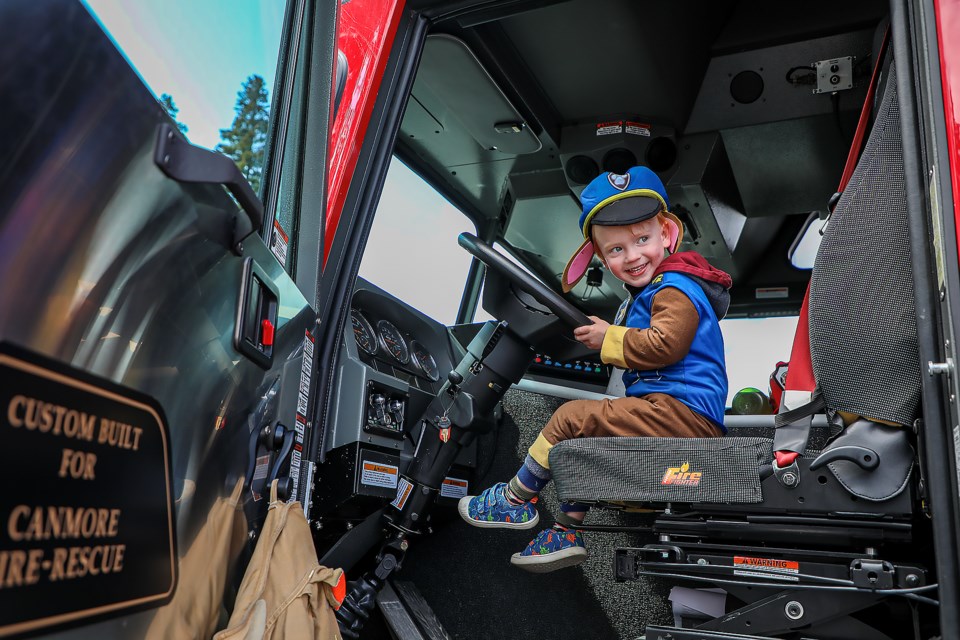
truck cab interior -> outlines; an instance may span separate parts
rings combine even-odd
[[[455,517],[455,499],[511,477],[548,416],[566,399],[615,397],[619,374],[573,340],[570,332],[589,314],[611,319],[627,293],[596,259],[587,278],[561,297],[560,275],[578,243],[579,192],[602,171],[622,173],[635,164],[652,168],[665,183],[672,209],[685,225],[682,249],[696,251],[734,277],[729,317],[748,322],[799,314],[814,268],[813,255],[835,206],[847,225],[897,231],[882,221],[893,211],[865,204],[885,197],[903,168],[879,163],[880,148],[900,147],[896,92],[886,87],[896,64],[885,46],[891,8],[884,2],[821,4],[574,2],[465,6],[419,3],[424,32],[399,113],[390,176],[378,205],[352,297],[338,360],[341,379],[367,391],[366,402],[339,400],[325,452],[337,462],[319,467],[312,513],[337,547],[323,559],[347,565],[345,528],[395,493],[393,487],[376,487],[375,464],[417,476],[424,468],[406,460],[444,431],[428,404],[464,384],[446,375],[492,349],[478,317],[500,320],[526,361],[498,372],[512,385],[486,415],[459,416],[473,434],[442,478],[430,523],[410,527],[433,535],[412,538],[395,581],[381,593],[379,604],[422,602],[453,637],[480,637],[507,621],[518,637],[634,637],[645,629],[647,638],[783,637],[858,638],[930,637],[936,627],[935,570],[917,543],[930,537],[916,463],[919,373],[916,338],[878,334],[870,348],[898,355],[868,370],[861,382],[894,403],[881,377],[902,376],[913,408],[883,424],[899,424],[893,432],[873,421],[850,429],[830,412],[815,417],[797,488],[773,462],[774,416],[727,415],[728,436],[716,442],[574,443],[551,455],[559,497],[618,509],[592,509],[584,527],[591,556],[585,565],[545,577],[520,573],[506,563],[526,542],[523,534],[473,530]],[[407,270],[418,258],[402,260],[380,247],[401,246],[428,256],[436,273],[447,269],[442,247],[454,234],[416,201],[389,180],[402,172],[440,195],[465,232],[457,246],[472,257],[462,290],[444,291],[442,274]],[[696,459],[717,478],[734,475],[751,485],[748,498],[700,487],[683,495],[659,492],[664,468]],[[906,280],[853,261],[839,279],[851,288],[871,279],[877,307],[910,307],[909,245],[899,243]],[[843,287],[819,285],[816,315],[828,305],[846,326],[870,327],[862,294],[843,301]],[[871,142],[858,176],[838,207],[838,187],[865,103]],[[780,352],[727,349],[727,362],[760,361],[758,388],[790,350],[794,332],[782,332]],[[417,294],[456,299],[456,317],[439,322],[418,310]],[[861,235],[851,253],[898,252]],[[853,349],[834,377],[851,376],[865,368]],[[878,488],[866,456],[884,460],[888,487]],[[813,359],[823,361],[845,338],[818,343]],[[396,209],[403,211],[382,245],[376,235]],[[702,603],[710,587],[724,591],[714,609]],[[547,490],[540,511],[557,513],[557,499]],[[350,491],[337,486],[333,478],[353,478]],[[898,441],[880,454],[886,434]],[[385,556],[381,548],[367,573]]]
[[[182,102],[224,73],[220,56],[188,54],[177,8],[102,0],[0,3],[0,137],[11,149],[0,157],[0,438],[11,452],[0,474],[10,488],[0,499],[0,637],[208,637],[225,626],[275,500],[300,503],[320,563],[349,577],[336,616],[343,638],[607,638],[659,640],[935,639],[960,634],[956,428],[960,394],[952,356],[959,295],[949,122],[940,75],[949,34],[938,31],[943,1],[567,0],[291,0],[256,16],[274,27],[278,62],[265,81],[258,165],[252,168],[178,110],[144,70],[157,60],[213,71],[175,97]],[[623,396],[622,374],[571,337],[592,315],[611,320],[628,293],[598,259],[569,293],[560,286],[565,264],[581,243],[579,194],[594,177],[642,165],[658,174],[683,228],[682,251],[694,251],[732,276],[731,305],[722,326],[729,385],[724,438],[585,438],[556,445],[550,456],[554,482],[540,495],[539,515],[547,526],[564,500],[591,504],[582,529],[590,557],[581,565],[544,575],[519,571],[508,562],[530,533],[470,528],[457,513],[458,500],[513,476],[551,414],[566,401]],[[744,386],[766,391],[772,373],[809,369],[817,385],[789,387],[778,416],[764,400],[752,414],[733,409],[732,396]],[[174,14],[175,47],[156,45],[150,23]],[[341,42],[379,43],[383,58],[357,56]],[[92,575],[82,556],[112,559],[111,575]],[[111,32],[144,16],[146,26],[127,41]],[[76,516],[72,534],[43,519],[68,511]],[[235,126],[255,76],[245,67]],[[62,415],[70,430],[44,426],[43,413]],[[202,41],[219,35],[194,13]],[[145,43],[145,65],[129,52]]]

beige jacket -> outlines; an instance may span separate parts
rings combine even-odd
[[[215,640],[298,640],[302,639],[341,640],[334,612],[338,602],[332,592],[344,574],[341,569],[330,569],[319,565],[309,526],[299,502],[285,503],[277,500],[275,481],[271,487],[271,502],[259,541],[245,573],[228,627],[214,636]]]

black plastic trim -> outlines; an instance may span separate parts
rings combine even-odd
[[[925,214],[929,211],[921,164],[922,150],[918,133],[920,125],[917,110],[917,93],[914,63],[915,57],[911,35],[910,8],[908,0],[891,0],[891,33],[897,76],[898,97],[900,108],[906,189],[907,209],[915,214],[908,217],[916,299],[915,298],[920,366],[925,368],[926,361],[939,361],[936,320],[938,307],[936,282],[930,253],[929,238]],[[955,478],[951,463],[952,445],[947,435],[950,431],[942,403],[943,392],[941,376],[926,378],[921,390],[924,424],[920,437],[924,438],[929,485],[928,489],[933,516],[931,520],[940,586],[940,616],[943,633],[955,632],[960,627],[958,579],[960,563],[957,552],[956,499],[952,489]]]

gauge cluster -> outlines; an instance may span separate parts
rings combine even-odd
[[[428,382],[428,388],[441,379],[441,362],[449,368],[449,356],[444,356],[437,344],[445,344],[446,328],[439,324],[434,329],[411,312],[408,322],[402,322],[404,314],[394,305],[389,320],[381,307],[385,300],[372,300],[368,297],[365,304],[359,304],[356,298],[351,309],[351,320],[353,335],[361,360],[380,370],[389,372],[411,383],[410,375]]]

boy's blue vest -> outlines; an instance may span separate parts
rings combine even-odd
[[[624,302],[617,314],[616,324],[634,328],[645,329],[650,327],[650,312],[655,294],[664,287],[675,287],[689,298],[699,315],[699,323],[689,353],[677,363],[652,371],[626,370],[623,376],[627,396],[641,397],[653,393],[662,393],[672,396],[700,414],[710,418],[726,434],[723,419],[728,387],[725,365],[723,340],[716,315],[701,286],[688,276],[677,272],[665,272],[655,277],[653,281],[632,298]]]

